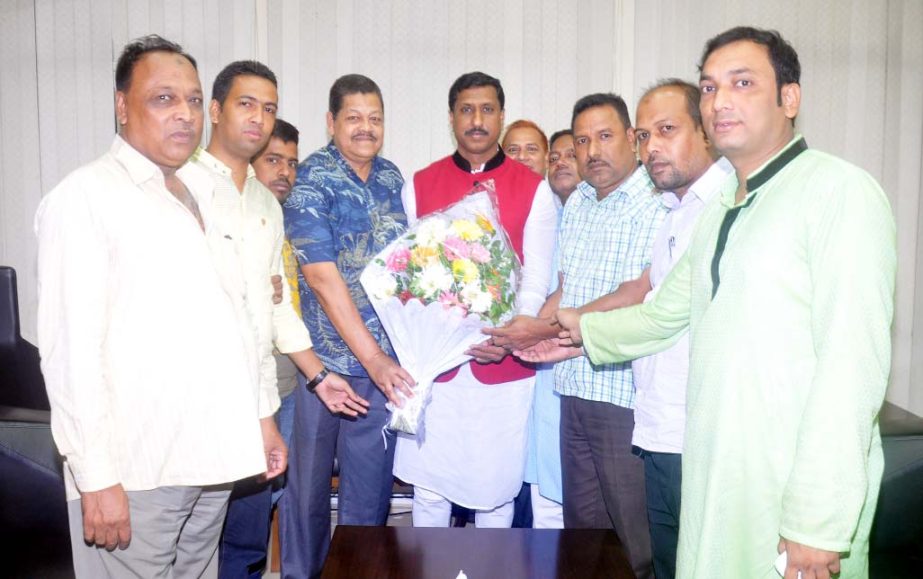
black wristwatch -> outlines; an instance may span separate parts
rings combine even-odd
[[[306,387],[309,392],[313,393],[318,385],[327,377],[329,373],[325,366],[315,377],[306,384]]]

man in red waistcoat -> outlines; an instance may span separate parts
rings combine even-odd
[[[509,527],[513,517],[513,499],[520,490],[525,462],[527,424],[535,373],[533,368],[505,354],[506,350],[487,341],[468,351],[476,360],[440,377],[432,390],[432,398],[426,410],[426,430],[420,439],[400,434],[395,451],[394,475],[415,485],[413,516],[414,526],[446,527],[449,523],[452,502],[475,510],[477,527]],[[517,314],[535,316],[547,296],[557,219],[552,193],[547,183],[524,165],[506,157],[498,145],[504,114],[504,94],[500,81],[479,71],[461,75],[449,90],[449,117],[458,147],[455,153],[416,173],[401,192],[409,223],[458,201],[480,182],[492,180],[497,193],[500,220],[523,264],[521,287],[517,299]]]

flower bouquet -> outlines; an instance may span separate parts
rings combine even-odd
[[[487,181],[454,204],[441,211],[423,217],[403,235],[390,244],[372,260],[363,272],[360,279],[402,365],[415,378],[414,397],[403,401],[402,407],[387,406],[392,413],[388,428],[416,435],[422,424],[424,410],[434,380],[441,374],[472,359],[463,353],[471,346],[486,339],[481,331],[484,327],[501,325],[512,318],[520,279],[521,264],[499,220],[492,181]]]

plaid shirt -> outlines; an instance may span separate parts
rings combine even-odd
[[[635,279],[650,265],[653,241],[667,211],[657,195],[652,194],[654,187],[645,169],[641,166],[614,191],[598,202],[596,189],[582,181],[565,206],[559,233],[560,265],[564,278],[560,307],[578,307],[615,290],[622,282]],[[634,407],[634,390],[630,363],[593,365],[587,357],[579,357],[555,364],[555,388],[560,394],[589,400],[606,402],[629,408]]]

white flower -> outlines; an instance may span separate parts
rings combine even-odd
[[[418,224],[416,231],[416,244],[426,247],[435,247],[446,238],[448,231],[448,224],[441,218],[434,217],[423,221]]]
[[[492,303],[492,297],[490,293],[480,289],[479,284],[470,283],[465,285],[460,293],[463,302],[468,304],[470,311],[477,313],[483,313],[488,311]]]
[[[418,285],[421,291],[428,297],[433,297],[450,288],[454,280],[453,274],[447,269],[439,263],[425,267],[419,275],[418,280]]]
[[[373,276],[369,276],[369,288],[371,296],[376,300],[383,300],[396,294],[396,281],[389,273],[383,272],[378,275]]]

